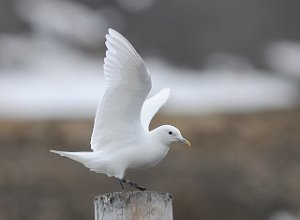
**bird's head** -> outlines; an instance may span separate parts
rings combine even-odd
[[[160,140],[162,142],[168,146],[176,142],[180,142],[184,143],[189,146],[192,144],[189,141],[182,137],[181,132],[176,127],[169,125],[164,125],[155,129],[154,131]]]

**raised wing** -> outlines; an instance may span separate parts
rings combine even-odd
[[[148,131],[149,131],[149,125],[151,121],[154,116],[162,106],[163,105],[165,104],[169,97],[170,93],[170,89],[169,88],[165,88],[150,98],[145,101],[141,112],[141,118],[142,124],[145,130]]]
[[[109,34],[106,35],[106,41],[105,43],[107,47],[106,56],[104,60],[104,72],[106,87],[102,100],[99,104],[96,115],[93,132],[91,140],[91,148],[95,151],[107,146],[125,145],[126,143],[137,139],[139,134],[138,132],[144,132],[140,118],[142,106],[151,88],[151,78],[146,68],[142,59],[127,39],[117,32],[109,28]],[[123,148],[127,146],[119,146]]]

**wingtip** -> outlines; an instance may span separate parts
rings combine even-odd
[[[111,28],[109,28],[108,31],[109,35],[113,36],[114,35],[121,35],[119,32]]]
[[[170,88],[165,88],[161,89],[161,92],[168,96],[170,95]]]
[[[170,92],[170,88],[163,88],[162,90],[169,93]]]
[[[105,45],[106,43],[106,47],[108,43],[113,41],[115,39],[122,39],[124,42],[124,38],[126,42],[126,38],[118,32],[111,28],[110,29],[109,27],[108,32],[105,36],[106,40]]]
[[[111,28],[108,29],[108,35],[107,33],[106,39],[110,38],[110,37],[119,39],[120,40],[123,42],[125,42],[129,44],[130,44],[131,47],[133,48],[133,47],[130,43],[122,34],[115,30]]]
[[[58,154],[58,151],[54,150],[49,150],[49,152]]]
[[[111,28],[108,28],[108,32],[109,34],[115,30]]]

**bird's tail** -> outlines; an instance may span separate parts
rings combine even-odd
[[[92,156],[91,152],[68,152],[64,151],[50,150],[50,152],[58,154],[61,156],[67,157],[80,163],[84,164],[86,166],[87,164],[90,160]]]
[[[105,174],[110,177],[110,176],[114,176],[118,177],[123,178],[124,174],[124,171],[120,172],[122,173],[120,174],[119,170],[115,169],[115,165],[111,167],[108,161],[102,156],[100,151],[96,153],[97,152],[68,152],[64,151],[50,150],[50,152],[58,154],[62,156],[67,157],[84,165],[84,166],[97,173],[101,173]]]

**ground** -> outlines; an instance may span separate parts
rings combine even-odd
[[[184,136],[192,142],[192,148],[179,144],[174,145],[168,155],[160,164],[153,168],[128,174],[127,178],[146,186],[149,190],[172,193],[175,219],[235,220],[269,219],[278,211],[286,211],[296,214],[300,211],[300,109],[246,114],[219,114],[184,117],[167,117],[160,115],[154,121],[152,126],[168,123],[180,128]],[[0,124],[0,144],[1,148],[0,161],[0,219],[32,219],[56,220],[69,219],[93,219],[93,200],[95,196],[102,193],[121,190],[119,184],[115,179],[91,172],[81,165],[65,158],[49,153],[49,149],[55,149],[75,151],[89,150],[89,140],[93,124],[92,120],[44,121],[26,121],[2,120]]]

